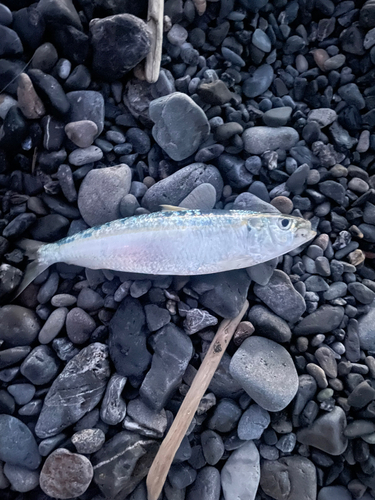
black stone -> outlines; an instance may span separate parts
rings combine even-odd
[[[109,347],[111,358],[115,366],[118,373],[124,376],[131,376],[140,377],[148,367],[151,361],[151,355],[147,349],[146,344],[147,333],[145,315],[139,301],[130,297],[126,297],[121,303],[116,312],[109,325]]]
[[[57,374],[60,366],[60,362],[51,348],[45,345],[40,345],[35,347],[23,362],[20,370],[23,376],[27,378],[32,383],[35,385],[43,385],[52,381]]]
[[[73,26],[65,24],[60,25],[56,25],[52,31],[53,41],[57,48],[60,56],[64,57],[76,65],[84,64],[89,54],[89,37],[84,33]]]
[[[3,133],[0,142],[0,147],[6,150],[14,150],[20,147],[21,143],[25,138],[27,134],[28,128],[26,121],[21,111],[17,106],[12,106],[14,107],[10,108],[4,120],[2,128]],[[1,65],[0,67],[0,73],[1,71]]]
[[[66,218],[58,214],[51,214],[45,216],[38,219],[34,225],[30,230],[30,232],[33,238],[38,241],[49,242],[54,242],[60,239],[65,236],[69,225],[69,220]]]
[[[156,410],[160,411],[172,396],[182,381],[182,377],[193,354],[193,347],[190,338],[173,324],[168,324],[158,331],[152,338],[152,345],[154,352],[151,367],[149,371],[144,379],[140,389],[140,395],[148,405]],[[173,350],[170,349],[173,344]]]
[[[13,22],[12,27],[16,32],[27,49],[34,50],[41,44],[45,30],[45,24],[44,17],[38,9],[35,3],[27,7],[23,8],[13,13]]]
[[[56,79],[52,76],[45,73],[38,69],[28,69],[28,74],[36,88],[38,90],[46,97],[53,108],[58,114],[63,115],[67,114],[70,108],[70,104],[67,98],[63,89]]]

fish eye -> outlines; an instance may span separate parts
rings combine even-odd
[[[279,220],[279,226],[280,228],[285,230],[289,229],[292,223],[292,221],[293,220],[284,218]]]

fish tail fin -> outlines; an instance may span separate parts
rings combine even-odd
[[[51,264],[44,261],[40,254],[39,250],[45,243],[27,239],[22,239],[16,245],[24,251],[26,256],[32,261],[27,265],[22,281],[11,300],[13,300],[21,294],[33,280],[49,267]]]

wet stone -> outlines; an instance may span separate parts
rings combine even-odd
[[[230,373],[256,403],[264,409],[270,411],[279,411],[287,406],[292,400],[296,394],[298,389],[298,378],[297,373],[289,353],[283,347],[268,339],[256,336],[252,336],[245,340],[232,358],[230,365]]]
[[[140,389],[140,395],[148,405],[156,410],[161,410],[172,396],[180,383],[183,375],[193,353],[192,342],[179,328],[169,323],[157,332],[152,339],[152,345],[154,353],[150,370],[144,379]],[[170,349],[171,342],[174,346],[173,353]]]
[[[90,461],[83,455],[72,453],[66,449],[60,448],[51,453],[47,458],[43,466],[40,476],[40,488],[48,495],[55,498],[66,499],[73,498],[82,495],[88,488],[93,477],[93,468]]]
[[[108,360],[108,348],[101,343],[94,343],[81,350],[74,358],[70,360],[51,386],[45,399],[35,430],[38,437],[43,438],[54,436],[67,427],[78,421],[81,417],[94,408],[99,402],[103,396],[110,372]],[[59,401],[58,407],[55,402]]]

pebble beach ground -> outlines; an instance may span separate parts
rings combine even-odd
[[[7,0],[0,5],[0,337],[0,496],[2,500],[47,500],[51,498],[90,500],[147,500],[145,478],[161,442],[176,415],[221,320],[237,316],[247,297],[250,305],[202,401],[170,469],[161,500],[372,500],[375,492],[375,0],[229,0],[209,1],[204,15],[199,15],[192,0],[166,0],[160,78],[152,84],[145,81],[143,63],[153,42],[146,20],[148,2],[125,0]],[[189,278],[166,276],[153,279],[59,264],[42,273],[14,303],[9,298],[22,279],[27,260],[16,244],[23,237],[48,242],[115,219],[157,211],[162,204],[201,209],[240,209],[298,215],[309,219],[318,236],[302,248],[280,258],[245,270]]]

